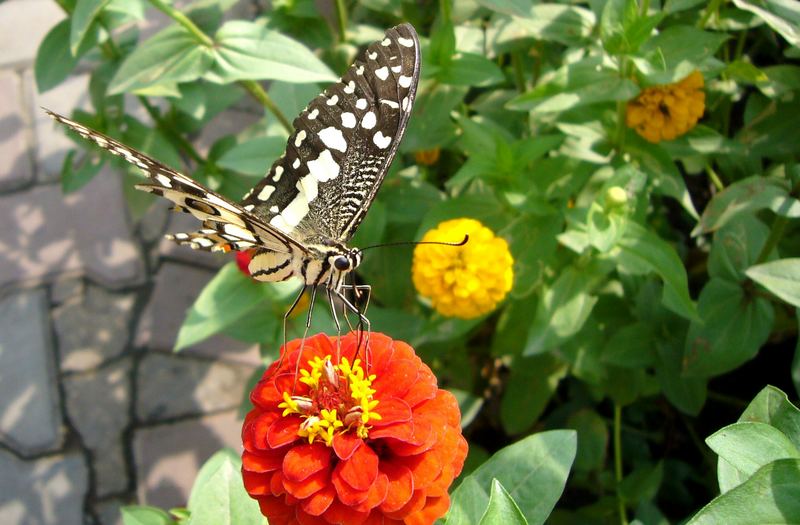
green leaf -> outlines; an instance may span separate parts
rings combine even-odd
[[[602,469],[607,452],[609,436],[607,424],[602,417],[593,410],[583,409],[569,416],[567,426],[577,431],[578,441],[577,453],[574,464],[575,470],[584,472]]]
[[[67,78],[74,69],[82,55],[96,44],[96,32],[90,32],[87,38],[83,39],[82,44],[74,54],[70,50],[69,40],[70,32],[70,20],[66,18],[53,27],[44,38],[38,48],[34,68],[34,72],[39,93],[43,93],[58,85]]]
[[[532,435],[499,451],[470,475],[466,477],[452,495],[452,504],[446,519],[448,525],[471,525],[479,522],[489,501],[491,480],[497,479],[505,487],[516,502],[528,523],[535,525],[544,523],[562,493],[576,452],[577,436],[573,430],[553,430]]]
[[[428,47],[428,53],[423,55],[423,62],[434,67],[434,73],[440,67],[444,67],[450,62],[455,51],[455,32],[453,22],[440,16],[435,19],[430,35],[430,43]]]
[[[732,282],[741,282],[746,280],[746,270],[755,263],[769,234],[769,229],[756,217],[752,215],[742,215],[728,223],[714,234],[710,255],[708,259],[708,272],[710,277],[725,279]]]
[[[534,216],[530,215],[521,215],[511,222],[499,232],[508,242],[514,261],[514,285],[510,293],[512,297],[521,298],[531,294],[541,282],[547,267],[547,263],[555,254],[557,247],[557,235],[563,230],[563,224],[560,218],[553,215]]]
[[[230,449],[223,449],[210,458],[199,471],[189,498],[188,507],[191,515],[187,525],[262,525],[267,522],[260,512],[258,502],[250,497],[244,489],[241,474],[241,458]]]
[[[240,271],[235,263],[231,262],[225,265],[219,272],[204,288],[189,311],[179,331],[175,345],[175,351],[179,351],[200,341],[220,331],[253,309],[267,298],[266,287],[254,281]]]
[[[522,38],[529,38],[560,43],[570,46],[583,44],[590,36],[596,25],[596,18],[593,12],[581,7],[550,3],[537,3],[530,8],[524,16],[514,16],[509,19],[500,19],[494,37],[492,44],[495,48],[503,43]]]
[[[787,258],[769,262],[750,267],[746,272],[747,276],[757,283],[763,286],[773,294],[790,304],[796,307],[800,307],[800,258]]]
[[[568,364],[555,355],[549,353],[535,356],[515,358],[513,365],[510,369],[508,379],[500,406],[500,419],[506,432],[510,435],[521,434],[532,426],[538,419],[544,411],[562,379],[568,374]]]
[[[656,377],[666,398],[679,410],[689,415],[696,416],[702,408],[706,400],[707,394],[707,379],[695,377],[685,377],[682,373],[683,343],[669,341],[657,343],[657,359],[655,369]]]
[[[484,7],[503,14],[510,15],[514,15],[523,17],[527,15],[532,6],[532,0],[477,0],[477,3]]]
[[[168,513],[159,508],[148,506],[132,505],[130,506],[125,506],[120,509],[124,525],[174,525],[173,521]]]
[[[764,209],[770,209],[786,217],[800,217],[800,202],[789,194],[790,186],[788,181],[771,177],[753,176],[733,183],[714,196],[704,210],[699,222],[692,232],[692,237],[715,231],[740,214],[750,213]]]
[[[620,491],[625,501],[637,503],[643,501],[650,501],[655,497],[661,485],[664,474],[664,466],[661,461],[654,465],[646,465],[638,467],[632,472],[626,476],[620,484]]]
[[[750,525],[755,523],[764,524],[793,523],[800,521],[800,459],[781,459],[773,462],[761,468],[745,482],[713,500],[688,521],[686,525],[714,525],[722,523],[729,525]]]
[[[686,25],[674,25],[665,29],[642,45],[641,49],[642,53],[658,53],[659,58],[663,61],[663,67],[667,75],[657,76],[650,80],[660,83],[664,83],[678,80],[686,75],[692,69],[698,68],[707,58],[712,57],[723,43],[730,38],[727,34],[714,32],[704,31],[695,27]],[[672,78],[673,73],[677,74],[678,78]]]
[[[800,46],[800,7],[796,3],[778,0],[764,0],[756,2],[749,0],[733,0],[734,5],[743,10],[749,11],[759,17],[765,22],[774,30],[782,36],[793,46]]]
[[[411,151],[426,150],[445,146],[454,140],[456,132],[456,127],[450,116],[451,113],[463,99],[469,88],[462,86],[441,85],[434,90],[426,90],[418,92],[414,107],[414,117],[410,121],[404,138],[400,145],[401,151]]]
[[[79,166],[73,166],[73,160],[76,152],[73,150],[66,155],[62,164],[61,175],[61,183],[63,193],[67,194],[78,190],[83,187],[93,179],[100,171],[105,164],[106,158],[93,152],[86,152],[82,158]]]
[[[646,323],[637,323],[621,327],[609,338],[602,350],[602,362],[626,368],[639,368],[653,365],[655,354],[652,343],[655,339],[654,328]]]
[[[651,16],[640,16],[638,4],[635,0],[614,0],[606,3],[602,13],[601,28],[601,35],[605,49],[610,55],[628,54],[635,53],[639,48],[649,37],[653,30],[664,17],[665,13],[658,13]]]
[[[697,377],[709,377],[721,374],[733,369],[755,356],[766,341],[770,333],[774,319],[774,309],[767,299],[751,295],[745,295],[745,291],[738,284],[719,278],[712,278],[702,289],[698,302],[699,320],[691,323],[687,336],[684,353],[684,373]]]
[[[469,392],[460,389],[448,388],[448,389],[457,399],[459,406],[459,410],[461,413],[461,428],[466,428],[475,418],[479,413],[484,404],[484,399]]]
[[[511,525],[527,525],[528,522],[523,515],[511,496],[497,479],[493,479],[491,489],[488,505],[485,512],[481,518],[479,524],[484,525],[506,524]]]
[[[740,416],[739,421],[749,421],[767,423],[782,431],[794,444],[800,450],[800,410],[788,400],[787,395],[777,387],[767,386],[759,392]]]
[[[173,85],[177,83],[194,81],[203,75],[211,66],[213,60],[210,49],[197,43],[194,37],[181,27],[171,26],[152,37],[139,46],[125,59],[112,80],[108,90],[111,95],[126,92],[135,92],[144,88],[157,88]]]
[[[78,51],[82,46],[84,40],[90,32],[91,25],[110,0],[77,0],[71,19],[69,46],[69,50],[73,56],[78,56]]]
[[[481,55],[463,52],[453,55],[452,60],[439,70],[438,79],[445,84],[464,86],[485,87],[505,81],[505,77],[501,69],[492,61]]]
[[[272,162],[282,154],[286,145],[286,137],[276,136],[261,136],[240,143],[221,155],[217,162],[218,166],[248,175],[263,176],[269,171]]]
[[[617,262],[628,270],[638,273],[652,271],[658,274],[664,282],[664,289],[661,302],[672,311],[690,320],[698,318],[697,309],[689,294],[687,277],[685,267],[672,246],[652,232],[633,222],[629,222],[626,228],[625,234],[620,240],[618,244]]]
[[[597,301],[597,297],[590,293],[597,284],[606,274],[608,269],[598,266],[591,268],[582,268],[568,267],[562,271],[555,283],[543,293],[527,338],[523,355],[533,355],[547,352],[560,342],[577,333],[585,323]]]
[[[797,338],[797,342],[795,346],[794,355],[791,367],[791,375],[795,390],[800,395],[800,338]],[[796,309],[795,313],[798,330],[800,330],[800,309]]]
[[[734,488],[754,474],[759,469],[769,463],[778,459],[800,458],[800,452],[784,433],[769,424],[757,422],[739,422],[725,427],[707,438],[706,443],[720,457],[720,461],[724,461],[728,464],[725,469],[718,469],[720,487],[723,493]],[[736,470],[736,474],[732,476],[730,469]]]
[[[278,32],[249,21],[229,21],[222,26],[215,36],[216,44],[213,52],[215,59],[212,70],[220,83],[226,83],[249,79],[271,79],[294,83],[325,82],[335,81],[336,77],[331,70],[301,43]]]

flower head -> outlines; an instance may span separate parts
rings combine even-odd
[[[254,407],[245,419],[242,431],[244,448],[242,466],[245,489],[257,501],[271,525],[308,524],[431,524],[449,508],[448,487],[461,471],[468,447],[461,434],[459,409],[453,394],[437,388],[435,376],[408,345],[376,333],[369,334],[369,351],[364,351],[363,338],[353,332],[339,339],[321,334],[304,341],[294,340],[281,350],[283,359],[270,367],[250,395]]]
[[[705,108],[705,94],[702,90],[704,82],[701,72],[695,70],[679,82],[645,88],[636,98],[627,103],[626,124],[647,140],[654,143],[664,140],[672,140],[691,130],[702,116]]]
[[[452,243],[462,239],[466,233],[470,239],[464,246],[419,245],[415,248],[412,269],[412,276],[415,287],[421,295],[430,299],[434,308],[443,315],[467,319],[476,317],[493,310],[511,289],[513,282],[513,259],[506,241],[496,235],[477,220],[463,218],[443,222],[423,236],[422,242],[437,241]]]

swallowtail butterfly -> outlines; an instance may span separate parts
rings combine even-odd
[[[345,279],[361,262],[361,250],[346,245],[365,216],[389,168],[407,125],[416,93],[420,70],[420,52],[417,34],[410,24],[402,24],[387,31],[383,40],[371,44],[340,80],[310,102],[294,122],[294,133],[289,137],[285,152],[272,166],[267,175],[237,204],[148,156],[67,118],[46,110],[50,116],[105,149],[142,169],[149,178],[148,183],[136,185],[138,189],[164,197],[174,202],[177,209],[191,214],[202,221],[202,228],[192,233],[178,233],[167,237],[179,244],[210,251],[253,250],[249,270],[253,278],[262,281],[281,281],[298,276],[312,292],[312,304],[318,286],[325,287],[330,299],[334,294],[363,322],[369,323],[360,312],[344,295]]]

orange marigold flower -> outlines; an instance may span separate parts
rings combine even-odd
[[[648,141],[655,143],[665,140],[672,140],[690,131],[702,116],[705,109],[705,94],[702,90],[704,83],[702,75],[699,71],[695,71],[677,83],[654,86],[643,89],[635,99],[627,103],[626,124]]]
[[[441,148],[437,147],[429,150],[422,150],[416,151],[414,155],[416,163],[422,165],[430,166],[434,164],[439,160],[440,154],[440,149]]]
[[[282,349],[283,360],[272,364],[249,396],[254,406],[245,419],[242,431],[243,444],[242,469],[245,488],[257,502],[271,525],[348,524],[431,524],[449,509],[448,488],[462,469],[468,446],[461,433],[459,407],[452,393],[438,389],[435,376],[408,345],[378,333],[369,333],[368,366],[362,362],[364,334],[351,333],[339,339],[322,334],[302,341],[293,340]]]
[[[461,218],[442,222],[423,236],[421,242],[457,242],[467,234],[470,240],[464,245],[459,247],[424,244],[418,245],[414,251],[412,266],[412,280],[419,294],[430,299],[432,306],[442,315],[467,319],[474,318],[494,310],[510,291],[513,284],[513,259],[507,242],[477,220],[466,218]]]

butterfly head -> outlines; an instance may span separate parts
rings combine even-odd
[[[332,268],[342,273],[346,273],[352,271],[359,266],[361,259],[361,251],[355,248],[349,249],[342,246],[343,249],[338,253],[331,254],[328,258]]]

